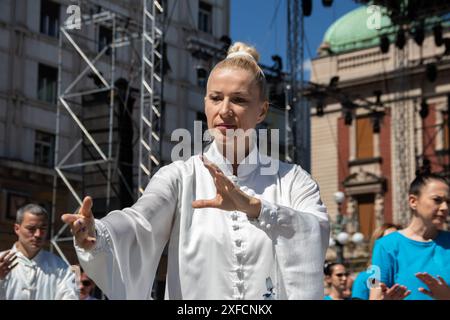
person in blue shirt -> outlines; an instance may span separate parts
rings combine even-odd
[[[329,294],[324,297],[324,300],[343,300],[346,298],[344,293],[347,288],[347,283],[348,273],[345,266],[339,263],[326,263],[324,268],[325,278],[326,283],[329,285],[330,289]]]
[[[401,226],[391,223],[385,223],[375,229],[375,230],[372,234],[370,241],[369,247],[369,251],[370,255],[367,267],[370,269],[366,270],[359,273],[353,283],[352,290],[352,294],[351,298],[357,300],[368,300],[370,292],[370,287],[367,282],[370,276],[373,275],[373,271],[370,267],[371,265],[371,258],[374,242],[384,236],[401,229]]]
[[[371,264],[379,268],[381,281],[388,289],[396,284],[407,287],[411,293],[404,297],[409,300],[425,300],[433,298],[422,290],[425,283],[420,275],[425,272],[432,277],[441,279],[448,283],[450,279],[450,232],[442,230],[449,212],[449,186],[445,179],[435,174],[426,174],[417,176],[411,184],[409,192],[409,204],[412,214],[411,222],[405,229],[392,233],[376,241]],[[382,285],[371,289],[371,299],[383,299]]]

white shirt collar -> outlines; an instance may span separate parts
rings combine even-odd
[[[32,266],[36,264],[38,264],[41,259],[42,253],[42,249],[31,259],[27,258],[21,251],[19,251],[16,245],[15,243],[12,248],[12,252],[16,252],[17,256],[26,264]]]
[[[255,170],[259,167],[260,163],[260,157],[258,149],[256,143],[253,143],[250,151],[248,155],[241,161],[239,163],[237,175],[238,178],[243,178],[251,174]],[[209,147],[207,151],[204,153],[207,158],[214,163],[223,171],[226,176],[233,176],[233,170],[231,162],[224,156],[217,145],[217,142],[214,141]]]

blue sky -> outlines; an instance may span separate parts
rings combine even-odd
[[[283,59],[283,65],[286,70],[287,18],[287,0],[231,0],[231,14],[230,35],[233,41],[243,41],[253,45],[257,48],[261,55],[261,63],[268,65],[274,65],[270,57],[274,54],[279,54]],[[313,8],[311,17],[305,17],[305,61],[315,57],[318,48],[328,27],[342,15],[360,6],[351,0],[334,0],[332,7],[324,8],[321,0],[313,0]],[[309,80],[309,72],[306,72],[305,78]]]

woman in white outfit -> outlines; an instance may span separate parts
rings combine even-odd
[[[110,299],[151,299],[152,284],[163,249],[168,242],[168,264],[165,299],[262,299],[266,297],[277,299],[323,299],[323,277],[322,268],[329,239],[329,224],[326,209],[321,200],[317,184],[300,166],[277,161],[278,169],[268,175],[264,165],[276,160],[260,154],[252,135],[229,136],[230,131],[254,129],[266,116],[269,105],[265,76],[257,63],[259,56],[255,49],[242,43],[235,43],[229,50],[229,55],[215,66],[208,79],[205,107],[208,125],[215,139],[201,155],[194,155],[186,161],[176,161],[162,168],[152,177],[144,193],[132,207],[111,212],[101,220],[94,219],[91,212],[92,200],[87,196],[77,214],[64,214],[63,221],[70,224],[75,240],[75,246],[82,267]],[[238,146],[245,146],[243,155],[239,157]]]

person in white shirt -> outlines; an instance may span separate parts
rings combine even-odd
[[[269,106],[265,76],[257,62],[259,56],[255,49],[242,43],[235,43],[229,50],[229,55],[214,67],[208,79],[205,107],[208,126],[215,140],[202,155],[195,155],[185,161],[176,161],[160,169],[151,179],[144,193],[132,207],[111,212],[101,220],[94,219],[91,211],[92,199],[86,196],[77,214],[64,214],[62,220],[70,225],[80,263],[84,269],[109,299],[151,299],[152,285],[162,251],[168,243],[168,264],[165,299],[290,299],[323,299],[323,277],[322,268],[329,239],[329,223],[326,209],[321,200],[317,184],[300,166],[281,162],[275,172],[267,175],[266,164],[275,161],[259,152],[254,139],[249,135],[229,135],[230,131],[235,132],[251,130],[264,120]],[[236,150],[243,145],[246,149],[242,156]]]
[[[38,205],[34,204],[28,204],[18,210],[14,229],[18,239],[11,250],[8,250],[0,254],[0,299],[3,300],[75,300],[79,299],[77,289],[75,283],[75,276],[66,263],[60,258],[49,252],[42,249],[46,239],[48,223],[48,215],[45,209]]]

